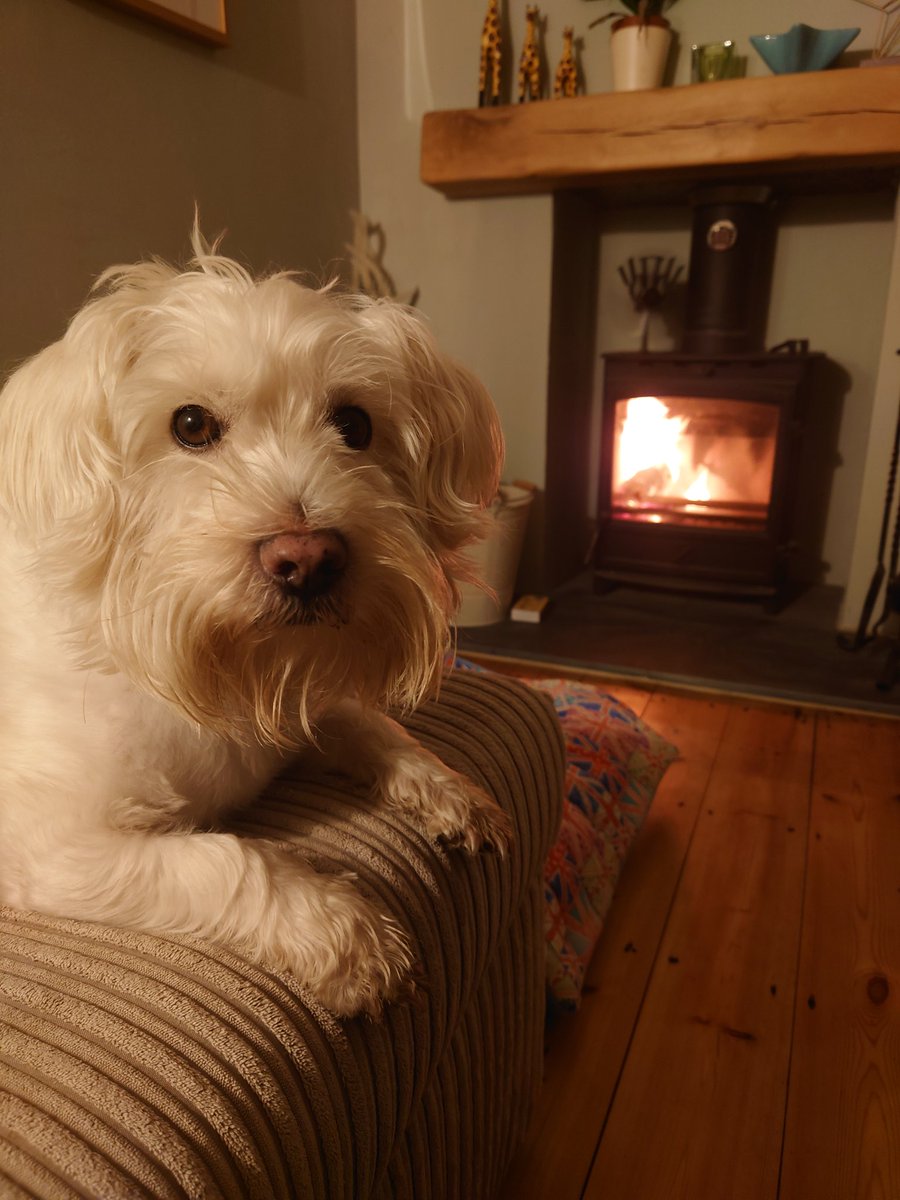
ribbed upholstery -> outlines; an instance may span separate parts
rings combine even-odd
[[[474,1200],[492,1195],[524,1130],[540,1077],[544,992],[541,866],[559,822],[563,755],[560,732],[549,701],[509,680],[459,673],[445,682],[440,701],[423,706],[408,725],[437,754],[487,787],[514,818],[516,841],[507,859],[437,849],[409,821],[355,798],[348,784],[335,778],[282,778],[235,827],[238,832],[300,842],[304,854],[323,871],[353,870],[361,887],[396,915],[411,934],[421,967],[414,1000],[389,1006],[382,1020],[339,1021],[310,1001],[289,976],[268,973],[219,946],[0,909],[0,1197],[179,1198],[405,1197]]]

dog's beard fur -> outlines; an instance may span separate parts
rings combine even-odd
[[[316,716],[337,696],[353,695],[369,705],[408,708],[415,705],[436,679],[446,648],[455,590],[438,558],[427,548],[414,521],[363,468],[338,478],[329,501],[303,506],[305,516],[342,532],[348,546],[349,565],[334,589],[321,596],[301,600],[261,577],[255,555],[259,540],[291,522],[289,515],[273,520],[250,475],[238,481],[218,479],[207,497],[208,511],[195,532],[190,529],[204,500],[188,501],[188,529],[173,530],[169,515],[154,520],[142,498],[137,512],[123,515],[132,536],[113,546],[101,593],[92,665],[121,670],[204,726],[240,741],[255,737],[287,748],[313,739]],[[257,518],[248,521],[248,511],[258,506]]]

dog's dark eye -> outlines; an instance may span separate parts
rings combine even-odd
[[[330,419],[340,434],[343,440],[348,447],[355,450],[362,450],[368,447],[372,439],[372,423],[367,411],[355,405],[347,405],[336,408],[331,414]]]
[[[171,427],[173,435],[182,445],[190,449],[206,449],[219,441],[223,434],[222,426],[214,415],[199,405],[188,405],[178,409],[173,415]]]

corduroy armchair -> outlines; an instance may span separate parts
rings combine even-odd
[[[289,976],[270,973],[215,945],[0,909],[0,1196],[90,1197],[94,1200],[213,1198],[487,1198],[493,1194],[526,1127],[541,1073],[545,955],[541,867],[559,824],[564,747],[549,700],[506,678],[455,673],[445,682],[439,702],[425,704],[407,725],[432,751],[485,786],[513,817],[516,839],[507,858],[436,848],[410,821],[354,796],[351,785],[336,777],[281,778],[234,827],[236,831],[293,841],[321,870],[348,871],[408,928],[421,967],[415,1000],[387,1007],[382,1020],[337,1020],[311,1003]]]

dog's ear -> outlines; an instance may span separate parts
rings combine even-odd
[[[38,556],[43,577],[53,586],[82,593],[93,590],[104,572],[108,555],[117,535],[121,463],[112,438],[109,398],[129,366],[131,355],[129,334],[135,307],[134,291],[122,285],[90,302],[75,316],[64,337],[35,356],[15,372],[0,395],[0,507],[25,546]]]
[[[10,517],[15,528],[33,543],[54,536],[77,536],[82,525],[86,536],[96,540],[103,532],[112,537],[114,512],[117,500],[115,484],[122,470],[113,438],[110,398],[135,361],[142,309],[175,272],[163,264],[154,262],[110,269],[97,281],[96,296],[75,315],[62,339],[36,355],[15,372],[0,395],[0,506]]]
[[[0,396],[0,460],[4,465],[0,481],[0,505],[10,518],[15,529],[33,544],[42,541],[85,515],[105,523],[112,500],[113,459],[108,442],[105,396],[94,365],[83,353],[74,353],[64,340],[49,347],[18,369]]]
[[[442,353],[421,318],[397,303],[378,301],[369,308],[369,315],[394,342],[404,362],[409,391],[408,442],[418,465],[413,482],[416,502],[428,519],[437,548],[451,552],[485,532],[485,511],[496,496],[503,457],[503,438],[495,407],[484,385],[468,370]]]

